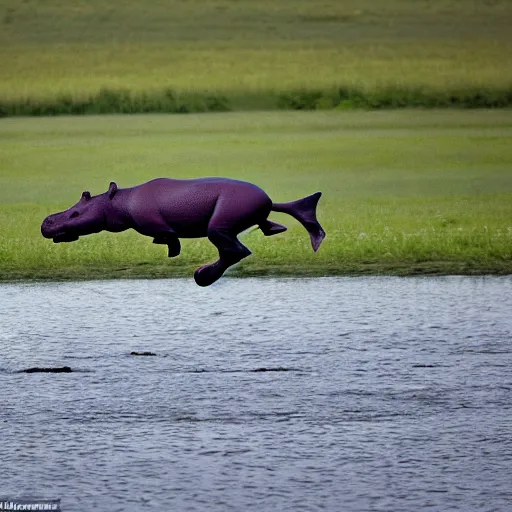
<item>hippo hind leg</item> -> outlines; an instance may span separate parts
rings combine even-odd
[[[244,191],[243,199],[237,194],[228,193],[220,195],[218,199],[208,225],[207,237],[214,244],[218,251],[220,257],[216,262],[197,269],[194,275],[195,282],[201,286],[209,286],[219,279],[229,267],[237,263],[251,254],[250,250],[237,239],[238,234],[252,226],[257,225],[272,228],[273,224],[266,220],[271,211],[272,203],[266,194],[260,190],[252,188]]]
[[[163,236],[159,237],[155,237],[153,241],[154,244],[168,245],[168,258],[177,257],[180,253],[181,249],[181,245],[179,239],[175,237]]]
[[[233,233],[229,230],[213,227],[208,228],[208,239],[217,247],[219,254],[219,260],[212,264],[206,265],[196,270],[194,274],[194,278],[197,284],[204,287],[212,284],[220,278],[229,267],[237,263],[251,254],[251,251],[239,241]]]
[[[286,231],[287,227],[283,225],[276,222],[271,221],[268,219],[266,219],[260,223],[259,227],[265,236],[271,236]]]

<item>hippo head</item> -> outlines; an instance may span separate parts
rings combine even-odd
[[[83,192],[80,200],[68,210],[50,215],[44,220],[41,226],[41,233],[46,238],[53,239],[54,243],[77,241],[81,236],[100,232],[106,228],[106,213],[109,208],[110,202],[118,190],[116,183],[112,182],[107,192],[96,196],[91,196],[90,192],[86,191]]]

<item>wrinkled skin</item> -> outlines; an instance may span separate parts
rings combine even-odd
[[[271,221],[267,218],[272,210],[287,213],[297,219],[308,230],[314,252],[318,249],[325,235],[316,218],[316,205],[322,193],[318,193],[290,203],[273,203],[266,193],[255,185],[245,182],[223,178],[206,178],[186,180],[160,178],[131,188],[121,189],[112,181],[107,192],[93,197],[86,190],[79,201],[68,210],[48,216],[41,225],[42,235],[56,243],[76,241],[82,236],[102,231],[119,232],[132,228],[143,235],[153,237],[153,243],[167,245],[169,257],[179,256],[181,248],[179,239],[207,237],[218,248],[219,258],[216,262],[199,268],[194,275],[197,285],[208,286],[221,277],[227,268],[252,254],[237,238],[237,234],[256,224],[267,237],[287,230],[285,226]]]

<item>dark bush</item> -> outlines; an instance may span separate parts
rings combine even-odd
[[[441,91],[427,88],[398,86],[379,88],[369,90],[343,86],[323,90],[317,89],[306,89],[285,91],[237,92],[222,94],[207,92],[177,92],[170,89],[147,92],[132,92],[122,89],[103,89],[89,96],[76,98],[67,94],[53,99],[24,98],[17,100],[0,100],[0,117],[19,116],[47,116],[125,113],[129,114],[142,113],[171,113],[222,112],[231,110],[278,109],[286,110],[349,109],[393,109],[417,107],[426,108],[503,108],[512,106],[512,85],[507,88],[465,88]]]

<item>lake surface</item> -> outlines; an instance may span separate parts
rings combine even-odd
[[[208,289],[198,288],[192,280],[118,281],[0,285],[0,496],[62,498],[62,511],[272,511],[499,511],[512,510],[512,276],[504,277],[264,279],[224,279]],[[63,374],[17,373],[32,366],[69,366],[77,372]],[[153,357],[130,356],[130,351],[153,351]]]

